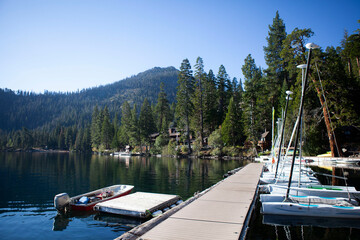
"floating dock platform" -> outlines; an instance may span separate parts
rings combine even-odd
[[[101,203],[97,204],[93,209],[97,211],[127,216],[139,218],[147,218],[151,216],[151,214],[158,210],[162,210],[174,204],[180,200],[180,197],[176,195],[162,194],[141,192],[137,192],[123,197],[111,200]]]

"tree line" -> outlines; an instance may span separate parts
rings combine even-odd
[[[295,28],[291,33],[287,34],[284,22],[277,11],[273,22],[269,27],[267,42],[264,51],[267,68],[258,67],[250,53],[246,58],[241,68],[244,79],[231,78],[227,73],[225,67],[221,65],[216,74],[211,70],[205,72],[203,59],[198,57],[193,69],[188,59],[182,61],[178,74],[175,101],[169,101],[167,93],[164,89],[166,85],[162,82],[156,101],[144,98],[142,104],[124,100],[119,111],[110,111],[107,105],[101,107],[97,105],[93,108],[91,120],[81,125],[30,130],[25,128],[8,132],[0,132],[2,148],[18,147],[45,146],[50,148],[69,149],[83,151],[102,151],[108,149],[120,149],[128,145],[140,147],[149,146],[152,153],[193,154],[235,155],[245,148],[255,149],[261,134],[272,127],[272,109],[275,108],[275,117],[280,118],[285,104],[285,91],[291,89],[293,100],[289,103],[287,129],[291,128],[295,121],[301,93],[302,72],[296,66],[306,63],[307,50],[305,46],[314,34],[310,28],[304,29]],[[346,31],[340,46],[314,49],[309,78],[311,82],[306,90],[307,95],[304,112],[304,123],[306,134],[304,149],[309,154],[322,153],[330,148],[338,155],[342,155],[341,146],[353,147],[345,138],[341,139],[344,127],[352,126],[357,130],[360,125],[360,67],[359,63],[360,51],[360,29],[350,36]],[[181,134],[177,142],[170,138],[168,128],[176,128]],[[340,141],[334,141],[337,133]],[[156,133],[156,142],[151,136]],[[356,136],[353,141],[360,141]]]

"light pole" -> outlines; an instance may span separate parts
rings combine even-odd
[[[288,199],[289,195],[292,177],[294,165],[295,164],[296,150],[299,138],[300,126],[301,125],[303,109],[306,85],[307,85],[307,81],[309,70],[310,65],[311,55],[313,49],[319,48],[319,46],[313,43],[309,43],[305,45],[307,46],[305,47],[309,49],[308,55],[306,69],[304,81],[303,88],[299,110],[299,115],[298,113],[299,119],[299,123],[297,127],[297,129],[294,147],[295,147],[295,150],[293,156],[292,161],[289,178],[288,186],[286,195],[286,199]]]
[[[282,128],[280,138],[279,150],[278,157],[277,166],[276,164],[275,179],[277,176],[278,168],[281,156],[282,144],[284,137],[284,132],[286,119],[288,104],[289,100],[291,100],[290,95],[293,94],[290,90],[286,91],[286,103],[284,115],[284,119],[282,123]]]
[[[301,116],[300,127],[300,138],[299,155],[299,177],[298,184],[300,187],[301,177],[301,167],[302,149],[302,133],[303,129],[302,122],[303,124],[302,117]],[[307,65],[305,64],[301,64],[296,67],[302,70],[302,94],[305,91],[304,86],[304,73]],[[295,150],[296,152],[296,149]]]

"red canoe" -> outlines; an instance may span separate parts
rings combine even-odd
[[[102,202],[117,198],[129,194],[135,186],[129,185],[114,185],[100,189],[87,193],[76,196],[70,198],[68,194],[66,193],[57,194],[54,198],[54,205],[57,210],[62,213],[66,213],[70,210],[75,211],[91,211],[96,204]]]

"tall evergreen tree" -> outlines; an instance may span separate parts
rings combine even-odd
[[[349,70],[350,76],[354,75],[360,82],[360,31],[359,33],[353,34],[349,36],[346,40],[343,52],[345,57],[347,57],[349,66]],[[355,67],[351,67],[352,65],[357,66]],[[352,64],[353,61],[356,64]]]
[[[170,107],[169,102],[167,98],[167,95],[164,90],[164,84],[165,83],[161,82],[160,87],[160,91],[158,97],[157,103],[155,108],[156,120],[156,124],[157,130],[161,133],[167,132],[168,130],[169,125],[171,116],[170,111]]]
[[[221,137],[223,142],[228,146],[235,146],[241,144],[241,140],[243,139],[243,131],[241,121],[241,109],[235,104],[234,99],[234,98],[232,97],[229,104],[228,109],[224,122],[222,123],[221,132]]]
[[[139,122],[139,126],[141,142],[147,144],[151,143],[150,142],[150,135],[156,131],[156,129],[153,118],[151,106],[147,99],[148,98],[145,98],[140,111]]]
[[[272,25],[269,25],[268,37],[266,37],[267,42],[267,46],[264,47],[265,61],[268,66],[268,68],[264,71],[266,75],[266,86],[265,86],[268,90],[268,101],[272,104],[268,104],[270,108],[273,107],[278,110],[279,110],[279,97],[281,92],[281,88],[284,81],[286,81],[287,76],[284,63],[282,58],[280,54],[283,48],[283,42],[286,38],[285,25],[283,21],[280,17],[278,11],[277,11]],[[277,111],[275,112],[281,112]]]
[[[105,148],[106,149],[110,149],[110,145],[112,141],[113,137],[113,127],[110,121],[110,115],[107,107],[106,105],[102,113],[103,119],[101,131],[101,144],[103,144]]]
[[[129,144],[130,135],[132,128],[132,115],[130,106],[128,102],[126,100],[122,105],[121,125],[119,132],[119,139],[120,145],[124,146],[123,147],[127,144]]]
[[[111,144],[111,148],[116,149],[118,149],[120,147],[119,136],[119,125],[117,115],[116,113],[113,121],[113,138]]]
[[[138,114],[136,104],[134,104],[132,109],[131,112],[131,118],[129,136],[129,141],[132,146],[137,146],[141,144],[141,139],[139,123]]]
[[[212,70],[210,68],[209,72],[206,77],[203,86],[204,84],[204,101],[203,99],[204,107],[204,131],[206,135],[207,136],[208,136],[214,131],[218,128],[217,107],[217,97],[216,78]]]
[[[91,151],[91,137],[90,128],[91,127],[87,126],[84,128],[84,132],[82,142],[82,151],[87,152]]]
[[[230,81],[227,73],[224,66],[222,64],[219,68],[219,71],[217,75],[217,86],[218,106],[218,124],[220,125],[223,121],[225,117],[226,111],[227,113],[227,108],[231,94],[227,94],[232,91],[230,90],[229,92],[230,85]]]
[[[195,73],[194,75],[196,83],[195,84],[195,89],[193,101],[194,107],[194,111],[192,115],[193,128],[196,134],[196,137],[200,138],[201,147],[202,146],[204,142],[204,87],[204,83],[206,78],[206,74],[204,70],[204,66],[203,61],[201,57],[198,57],[196,61],[195,68]]]
[[[245,86],[244,99],[244,121],[247,127],[249,128],[245,129],[248,138],[255,144],[256,140],[260,134],[264,126],[259,125],[258,122],[260,118],[265,117],[260,115],[257,106],[257,101],[258,97],[261,93],[258,91],[262,88],[261,83],[262,74],[261,70],[256,66],[255,61],[250,54],[245,58],[245,62],[242,67],[242,71],[245,79],[244,88]]]
[[[191,100],[193,98],[194,90],[194,78],[192,74],[191,66],[188,59],[184,59],[181,65],[179,74],[178,79],[178,83],[176,99],[177,102],[175,112],[176,116],[178,120],[178,123],[181,128],[185,128],[186,140],[187,140],[188,148],[189,153],[191,153],[190,134],[190,118],[194,108],[193,104]]]
[[[98,120],[100,116],[100,114],[97,104],[94,108],[92,115],[91,130],[91,143],[92,147],[96,148],[100,145],[101,137],[100,132],[101,134],[101,130],[99,130],[99,122]]]

